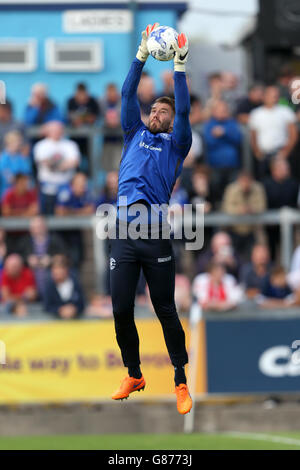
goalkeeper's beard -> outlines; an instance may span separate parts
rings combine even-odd
[[[148,128],[151,133],[155,134],[162,133],[166,133],[171,132],[171,121],[166,121],[162,122],[155,120],[157,121],[151,122],[149,120],[149,123]]]

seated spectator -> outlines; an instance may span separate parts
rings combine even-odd
[[[203,146],[202,139],[200,135],[197,131],[192,129],[192,144],[188,154],[185,159],[183,163],[182,176],[187,182],[185,185],[187,190],[190,190],[190,185],[191,175],[194,165],[202,161],[203,150]]]
[[[17,174],[15,177],[15,181],[13,186],[5,192],[2,202],[2,215],[6,217],[14,217],[18,216],[27,217],[31,217],[37,215],[39,212],[39,205],[37,191],[36,189],[30,187],[29,179],[28,175],[24,174]]]
[[[190,95],[190,101],[191,105],[189,118],[192,129],[192,144],[188,154],[185,159],[183,165],[181,176],[182,186],[189,194],[192,189],[192,176],[193,170],[195,165],[202,161],[203,157],[203,144],[201,135],[202,129],[200,124],[202,123],[203,119],[203,114],[200,99],[195,95]]]
[[[192,176],[192,188],[189,195],[189,200],[193,210],[202,212],[203,210],[206,215],[216,208],[216,202],[212,188],[211,183],[211,176],[209,167],[204,165],[200,165],[195,167]],[[212,235],[212,227],[204,226],[204,250],[206,249],[210,242]],[[193,226],[193,230],[197,229]]]
[[[148,125],[148,121],[152,106],[156,98],[154,81],[152,77],[145,72],[143,72],[138,87],[137,94],[140,106],[141,112],[141,118],[144,123]]]
[[[51,313],[57,317],[64,319],[71,319],[79,317],[84,312],[85,303],[82,288],[75,274],[70,270],[68,260],[64,255],[57,255],[52,258],[51,269],[48,279],[46,280],[43,299],[45,311]]]
[[[89,215],[94,214],[95,210],[95,205],[94,198],[91,192],[88,188],[88,180],[86,174],[79,172],[74,175],[70,184],[60,190],[57,196],[57,200],[55,210],[55,214],[59,216],[72,215],[78,216],[79,215]]]
[[[204,204],[204,213],[206,214],[212,211],[215,205],[215,200],[212,189],[210,179],[210,168],[204,165],[198,165],[194,170],[192,176],[192,190],[189,195],[189,200],[192,205],[194,210],[197,210],[197,205]]]
[[[292,257],[290,271],[288,274],[288,281],[289,285],[293,290],[297,292],[297,297],[299,301],[300,299],[300,246],[298,246],[295,250]]]
[[[110,83],[106,86],[106,90],[104,96],[100,101],[100,105],[104,118],[105,122],[108,127],[116,127],[120,125],[121,101],[121,96],[117,86],[115,83]]]
[[[118,172],[116,171],[109,171],[106,176],[106,180],[102,193],[99,198],[97,202],[97,207],[101,204],[111,204],[116,206],[117,202],[118,186]]]
[[[281,266],[277,266],[272,269],[269,277],[265,281],[264,285],[262,289],[262,295],[257,301],[261,307],[273,309],[274,308],[284,308],[291,307],[295,305],[295,297],[292,293],[292,291],[288,284],[287,277],[285,270]]]
[[[298,138],[298,131],[296,125],[297,118],[294,112],[286,106],[278,105],[279,97],[279,89],[275,86],[269,86],[265,88],[264,99],[264,104],[251,112],[249,119],[249,126],[251,133],[251,145],[255,158],[255,173],[257,178],[261,180],[269,174],[269,167],[272,157],[280,154],[281,157],[287,159],[296,145]]]
[[[276,158],[271,163],[270,170],[271,168],[271,176],[265,178],[263,182],[267,198],[267,205],[268,209],[279,209],[286,206],[296,209],[299,190],[299,183],[291,176],[289,164],[286,159],[280,158]],[[280,239],[280,229],[278,225],[273,226],[271,225],[266,228],[268,236],[272,260],[275,260],[276,252]]]
[[[208,75],[208,96],[205,103],[204,112],[204,119],[206,120],[211,119],[212,109],[215,103],[223,99],[223,83],[222,76],[220,72],[216,72]]]
[[[181,187],[181,180],[179,176],[176,181],[170,198],[168,210],[168,219],[171,229],[172,237],[178,230],[182,230],[183,223],[183,219],[182,215],[184,210],[184,205],[188,203],[188,195],[184,188]],[[181,236],[179,239],[175,237],[172,241],[173,249],[176,262],[178,266],[182,266],[183,257],[190,255],[184,248],[184,240]]]
[[[206,273],[200,274],[196,277],[193,283],[193,293],[204,311],[228,311],[237,307],[243,301],[243,292],[233,276],[227,273],[224,267],[221,263],[213,262],[209,264],[209,265]]]
[[[176,273],[175,278],[175,302],[178,313],[185,313],[189,312],[191,305],[191,285],[190,281],[186,275],[182,274]]]
[[[0,151],[4,150],[4,139],[5,135],[12,131],[17,131],[21,134],[23,134],[24,130],[23,124],[15,120],[12,113],[12,105],[10,101],[6,100],[6,103],[0,104]]]
[[[280,97],[279,100],[279,104],[290,106],[293,110],[293,104],[291,98],[291,84],[294,78],[295,78],[295,74],[292,67],[288,64],[284,64],[286,65],[282,66],[279,72],[277,82],[277,86],[279,90]]]
[[[297,206],[299,188],[299,184],[291,175],[289,163],[284,158],[277,158],[271,161],[271,175],[264,179],[263,183],[266,191],[268,209],[279,209],[283,207],[287,207],[296,208]]]
[[[0,228],[0,270],[2,270],[4,265],[4,261],[8,253],[8,248],[6,238],[6,233],[4,229],[2,228]]]
[[[85,125],[91,125],[95,123],[99,116],[100,112],[99,106],[95,98],[94,98],[88,93],[86,85],[83,83],[79,83],[76,88],[74,96],[69,99],[67,104],[68,118],[70,122],[73,127],[79,127]]]
[[[2,275],[1,297],[4,304],[4,311],[7,313],[13,313],[17,316],[26,316],[28,312],[28,303],[35,301],[37,294],[36,286],[34,276],[32,272],[29,268],[24,266],[22,259],[18,254],[11,254],[6,258]]]
[[[103,204],[108,204],[116,208],[117,203],[118,187],[118,171],[109,171],[106,176],[106,181],[104,187],[96,204],[97,208]],[[106,260],[105,275],[105,291],[108,295],[110,292],[110,268],[109,261],[110,257],[109,252],[109,240],[107,237],[104,241],[104,248]]]
[[[12,131],[4,136],[5,148],[0,157],[0,194],[2,198],[7,189],[11,188],[14,182],[15,174],[20,173],[31,175],[32,173],[32,167],[30,159],[28,155],[24,154],[24,143],[22,135],[17,131]]]
[[[54,121],[44,125],[44,133],[46,137],[34,145],[34,158],[37,166],[38,180],[40,187],[41,209],[42,214],[47,215],[53,215],[56,202],[57,194],[59,190],[70,182],[76,170],[80,163],[80,153],[78,145],[75,142],[64,137],[64,127],[62,123]]]
[[[249,89],[247,97],[240,99],[237,105],[235,114],[237,119],[240,124],[244,125],[248,124],[251,111],[263,105],[264,86],[260,84],[253,84]]]
[[[242,266],[241,271],[240,279],[246,290],[246,294],[248,299],[252,299],[261,293],[266,280],[269,276],[271,267],[270,260],[270,255],[269,250],[267,245],[263,244],[257,244],[253,246],[251,256],[251,262],[248,263]]]
[[[228,105],[223,101],[217,101],[212,108],[212,117],[203,127],[203,136],[205,147],[205,156],[207,164],[212,167],[213,171],[212,175],[213,179],[214,188],[219,200],[222,198],[224,189],[227,185],[235,179],[240,165],[240,148],[242,136],[240,128],[236,120],[230,117]]]
[[[241,262],[239,257],[235,251],[233,246],[231,237],[226,232],[220,231],[215,234],[212,238],[210,243],[210,247],[198,256],[197,265],[197,273],[205,273],[207,265],[211,262],[222,264],[226,269],[227,273],[233,275],[237,280],[239,274],[240,266]]]
[[[44,217],[40,216],[35,216],[30,222],[29,234],[24,236],[20,241],[18,247],[18,252],[33,272],[34,273],[39,297],[42,298],[45,287],[45,282],[52,258],[54,255],[66,253],[67,249],[59,235],[53,232],[49,232]]]
[[[245,171],[240,172],[236,181],[228,185],[225,191],[222,203],[222,208],[224,212],[230,215],[243,215],[258,214],[264,212],[266,209],[266,196],[264,188],[262,184],[253,180],[251,174]],[[255,230],[257,233],[256,227],[242,224],[233,226],[230,230],[230,233],[233,240],[233,243],[240,255],[246,259],[248,259],[252,246],[255,240]]]
[[[300,77],[299,75],[293,78],[289,85],[287,99],[281,97],[279,101],[280,104],[287,106],[296,114],[297,120],[297,124],[299,123],[300,119],[300,103],[298,102],[299,98],[299,87],[297,83],[299,83]],[[298,156],[299,142],[299,138],[295,147],[293,152],[292,152],[290,160],[294,157],[294,152],[297,152],[297,158]],[[296,82],[297,87],[295,89],[295,84]],[[299,132],[299,126],[297,126],[298,130]]]
[[[239,80],[238,76],[234,73],[229,71],[225,71],[221,73],[222,85],[223,92],[222,93],[222,98],[227,104],[232,114],[235,111],[237,103],[240,97],[239,84]]]
[[[177,212],[176,211],[176,209],[180,208],[180,212],[182,212],[184,205],[188,203],[188,195],[186,191],[181,185],[181,180],[179,176],[176,181],[170,198],[169,205],[169,210]],[[171,207],[174,206],[173,208]]]
[[[88,189],[88,181],[86,175],[83,173],[76,173],[73,178],[69,187],[64,188],[58,193],[56,206],[55,207],[55,214],[58,216],[78,216],[91,215],[95,213],[95,204],[94,199],[91,193]],[[61,233],[66,246],[72,246],[71,256],[74,267],[79,268],[84,259],[84,246],[82,234],[80,230],[66,230]]]
[[[68,114],[67,119],[70,123],[72,127],[77,128],[84,126],[88,127],[94,125],[100,116],[100,109],[97,100],[89,94],[86,85],[83,83],[79,83],[76,88],[75,94],[67,101],[67,112]],[[89,154],[88,141],[88,137],[83,136],[77,137],[72,138],[79,146],[82,157],[82,164],[89,169],[89,162],[92,156]]]
[[[104,137],[101,161],[102,168],[107,171],[118,170],[122,153],[123,139],[120,120],[121,110],[121,97],[117,86],[113,83],[109,83],[106,88],[106,92],[103,98],[100,102],[104,118]]]
[[[113,317],[112,304],[111,297],[107,295],[105,295],[95,294],[91,299],[89,304],[87,307],[85,315],[88,317],[105,318],[109,318]]]
[[[1,285],[2,273],[6,257],[12,252],[12,247],[14,244],[14,240],[11,239],[11,237],[8,237],[7,234],[4,229],[0,228],[0,287]],[[1,291],[0,293],[0,300],[1,298]]]
[[[190,98],[190,113],[189,117],[192,128],[195,128],[200,125],[204,122],[204,117],[202,103],[201,99],[196,95],[191,93]],[[198,127],[197,130],[200,130],[200,127]]]
[[[63,121],[62,115],[58,108],[54,103],[48,96],[48,90],[46,85],[42,83],[35,83],[31,89],[31,95],[27,106],[25,111],[24,120],[25,126],[40,125],[44,124],[50,121]]]

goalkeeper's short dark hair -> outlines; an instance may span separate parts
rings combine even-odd
[[[156,99],[153,104],[160,103],[167,104],[171,107],[174,114],[175,114],[175,100],[172,98],[167,96],[163,96]]]

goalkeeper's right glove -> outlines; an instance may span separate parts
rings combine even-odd
[[[136,58],[142,62],[146,61],[149,55],[149,54],[147,46],[147,40],[150,34],[153,30],[159,26],[159,23],[152,24],[154,25],[149,24],[146,29],[142,32],[142,40],[139,47],[138,51],[136,55]]]

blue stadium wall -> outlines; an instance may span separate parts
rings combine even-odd
[[[1,21],[0,40],[19,38],[34,38],[37,42],[37,69],[33,72],[0,72],[0,79],[6,81],[7,97],[13,102],[15,115],[18,119],[22,119],[32,84],[36,82],[46,82],[49,86],[50,95],[64,112],[66,100],[73,94],[76,83],[83,81],[88,85],[91,93],[98,97],[103,95],[106,85],[110,82],[115,82],[120,89],[133,57],[133,52],[140,42],[140,33],[145,26],[156,21],[176,28],[178,18],[184,8],[183,2],[179,9],[179,4],[155,4],[151,7],[151,2],[137,9],[134,15],[134,27],[132,33],[72,34],[63,32],[63,14],[65,10],[72,10],[71,6],[54,5],[50,8],[41,3],[30,8],[21,5],[19,6],[4,7],[0,5],[0,17]],[[49,38],[83,40],[101,39],[103,43],[104,57],[104,68],[98,72],[50,72],[46,70],[45,55],[45,41]],[[154,77],[157,91],[160,91],[161,84],[160,77],[163,70],[172,67],[172,62],[162,63],[150,58],[145,68]],[[104,8],[101,4],[95,5],[79,4],[75,3],[73,9]],[[111,9],[113,5],[105,4]],[[121,8],[127,8],[126,4]]]

